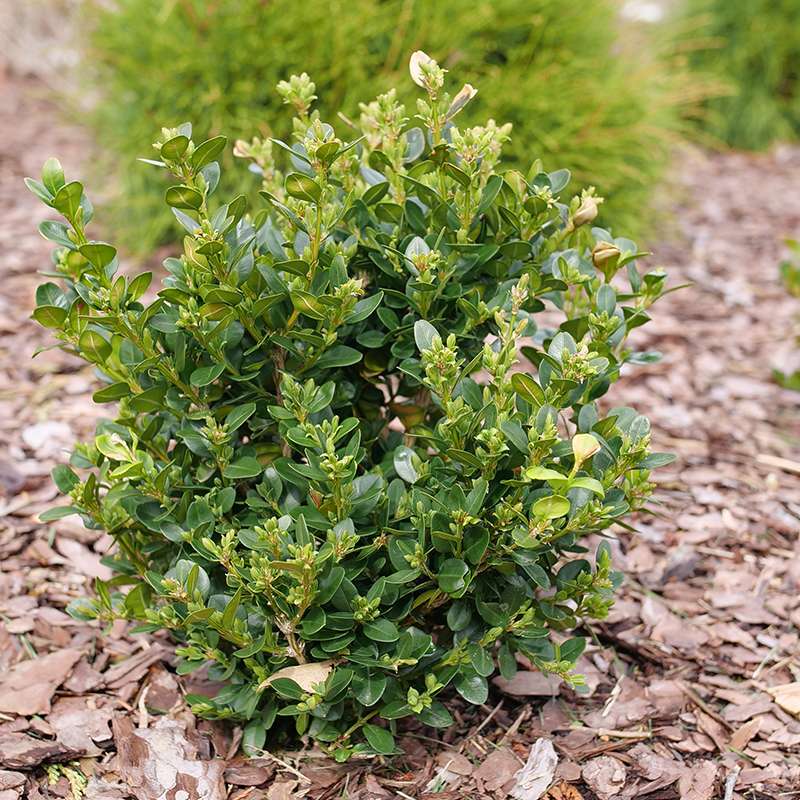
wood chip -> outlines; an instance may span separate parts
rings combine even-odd
[[[223,779],[225,762],[221,760],[198,760],[196,748],[187,740],[185,726],[177,720],[162,717],[149,729],[135,729],[130,718],[121,717],[114,720],[113,725],[114,740],[117,748],[121,776],[137,800],[175,800],[180,797],[208,800],[225,800],[226,794]]]
[[[73,666],[81,656],[81,651],[74,649],[63,649],[38,658],[20,662],[13,666],[0,681],[0,712],[24,715],[45,714],[50,711],[51,698],[60,684],[67,678]]]

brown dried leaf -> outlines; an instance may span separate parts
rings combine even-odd
[[[699,729],[710,737],[719,751],[724,752],[728,744],[729,735],[723,726],[715,719],[698,709],[695,712]]]
[[[224,776],[227,783],[239,786],[257,786],[265,782],[272,776],[274,769],[267,766],[261,766],[254,764],[250,764],[240,759],[228,762],[225,769]]]
[[[273,681],[283,677],[295,681],[305,692],[312,692],[317,684],[324,683],[334,667],[334,661],[328,660],[321,662],[315,662],[287,667],[279,670],[268,677],[261,685],[261,689],[268,687]]]
[[[649,747],[643,744],[638,744],[628,752],[641,775],[649,781],[641,793],[650,792],[669,786],[678,780],[685,768],[682,763],[658,754]]]
[[[174,675],[158,664],[151,669],[149,680],[147,685],[146,706],[149,710],[158,713],[166,713],[171,710],[182,697],[177,680]]]

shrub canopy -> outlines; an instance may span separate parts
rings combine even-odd
[[[484,703],[493,671],[514,675],[517,654],[572,682],[584,639],[572,634],[583,618],[605,616],[617,581],[606,544],[589,553],[585,540],[643,505],[650,491],[649,470],[670,458],[649,452],[649,421],[628,407],[603,411],[598,403],[625,364],[652,361],[655,355],[631,351],[627,339],[665,288],[662,271],[640,272],[635,243],[591,226],[600,202],[591,189],[569,198],[567,170],[498,171],[505,126],[457,127],[457,117],[476,92],[467,84],[452,98],[444,89],[445,71],[423,53],[413,54],[410,75],[422,91],[413,120],[391,91],[362,108],[359,135],[342,138],[310,108],[313,86],[303,74],[279,86],[280,95],[296,112],[292,142],[237,142],[236,153],[255,160],[263,182],[262,202],[250,210],[244,197],[215,202],[224,137],[194,143],[189,125],[162,132],[153,164],[175,176],[165,198],[185,231],[182,255],[165,260],[166,277],[153,297],[149,272],[131,278],[119,272],[115,247],[87,238],[91,207],[80,182],[68,181],[54,159],[28,187],[67,221],[42,223],[41,232],[57,244],[52,281],[40,287],[34,317],[104,377],[96,402],[118,402],[117,414],[53,476],[71,504],[48,513],[47,520],[73,513],[115,537],[115,579],[70,606],[77,617],[137,619],[145,632],[166,629],[177,639],[180,673],[206,666],[226,687],[214,698],[190,698],[199,714],[247,721],[245,743],[251,752],[264,745],[267,730],[286,720],[343,759],[355,752],[393,753],[395,719],[414,716],[428,725],[447,727],[452,719],[438,695],[451,685],[470,703]]]
[[[616,0],[578,4],[554,0],[494,0],[478,4],[455,0],[359,0],[305,0],[300,25],[297,5],[289,0],[180,0],[118,0],[90,3],[85,25],[90,33],[83,69],[96,102],[88,117],[95,131],[104,175],[111,169],[122,184],[115,201],[114,227],[126,247],[140,253],[176,232],[157,207],[158,176],[134,163],[157,125],[193,120],[196,133],[205,136],[289,136],[272,86],[292,73],[307,71],[314,81],[323,118],[334,119],[337,111],[356,121],[361,101],[396,86],[399,101],[414,104],[414,95],[403,79],[405,54],[421,47],[482,91],[464,113],[465,125],[490,119],[513,123],[515,133],[505,149],[506,159],[526,169],[537,156],[548,169],[568,168],[579,181],[598,186],[607,199],[603,219],[627,231],[647,221],[647,199],[666,165],[668,153],[683,125],[684,115],[705,92],[704,83],[688,73],[682,57],[671,57],[653,29],[645,31],[623,22]],[[225,170],[222,191],[251,193],[254,184],[244,173]]]

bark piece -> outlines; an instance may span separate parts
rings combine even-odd
[[[151,669],[146,698],[146,705],[149,710],[158,713],[168,713],[182,697],[178,683],[174,675],[158,664]]]
[[[48,759],[65,756],[72,755],[71,751],[59,742],[36,739],[23,733],[0,733],[0,765],[12,769],[34,767]]]
[[[48,717],[48,721],[54,730],[58,741],[68,748],[85,756],[98,756],[104,751],[95,743],[111,740],[111,732],[109,728],[113,714],[111,708],[98,708],[93,705],[94,699],[73,697],[58,699]]]
[[[225,768],[224,776],[227,783],[238,786],[258,786],[268,780],[275,771],[271,768],[254,764],[250,764],[245,761],[239,760],[229,762]]]
[[[555,772],[558,762],[558,758],[551,740],[544,738],[538,738],[531,749],[526,763],[515,775],[516,783],[510,794],[517,800],[538,800],[545,792],[553,782]]]
[[[620,761],[609,756],[600,756],[585,764],[582,771],[582,776],[587,785],[593,790],[600,800],[613,800],[625,786],[627,775],[625,767]]]
[[[133,795],[139,800],[176,800],[181,797],[208,800],[225,800],[226,795],[223,778],[226,763],[221,760],[199,760],[195,749],[187,740],[185,726],[176,720],[165,718],[158,719],[153,727],[148,729],[135,729],[130,718],[118,718],[113,721],[114,740],[117,748],[121,774]]]
[[[491,792],[497,792],[499,797],[505,797],[508,793],[502,789],[509,783],[512,787],[514,783],[514,777],[520,767],[519,761],[508,748],[500,748],[491,752],[488,756],[473,774],[479,787],[483,786],[487,790]]]
[[[680,797],[684,800],[712,800],[715,796],[715,789],[718,767],[712,761],[706,760],[692,765],[688,772],[684,771],[680,777],[678,786]]]
[[[521,696],[542,696],[551,697],[559,694],[559,689],[562,682],[560,678],[534,671],[518,671],[514,677],[508,680],[498,676],[491,681],[503,692],[507,694]]]
[[[800,681],[773,687],[766,690],[772,695],[776,703],[782,708],[788,712],[795,715],[800,716]]]
[[[23,773],[15,771],[0,769],[0,789],[5,790],[16,788],[24,784],[26,777]]]
[[[66,679],[74,665],[83,654],[77,649],[63,649],[32,660],[20,662],[13,666],[0,682],[0,712],[11,713],[22,715],[47,714],[50,710],[50,701],[58,686]]]
[[[156,644],[114,665],[103,674],[106,687],[110,689],[118,689],[127,684],[139,681],[147,672],[152,665],[162,659],[167,653],[166,649],[160,645]]]

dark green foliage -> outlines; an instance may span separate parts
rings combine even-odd
[[[662,172],[685,112],[703,91],[678,58],[663,57],[661,44],[623,22],[615,0],[573,3],[562,0],[494,0],[477,4],[460,0],[306,0],[299,25],[296,3],[285,0],[176,0],[120,0],[95,4],[85,19],[91,38],[83,69],[98,101],[90,117],[107,170],[112,168],[122,180],[113,226],[127,247],[141,253],[175,231],[155,206],[157,177],[134,161],[157,124],[175,125],[192,118],[198,136],[288,136],[273,86],[293,72],[306,71],[317,84],[321,112],[329,120],[339,111],[357,121],[360,102],[397,85],[400,101],[413,102],[412,92],[397,79],[405,70],[404,54],[421,47],[482,91],[465,115],[470,124],[491,117],[515,126],[505,157],[526,167],[538,156],[548,168],[567,167],[582,184],[596,185],[607,199],[603,220],[626,229],[646,221],[647,199]],[[254,185],[246,174],[225,171],[222,191],[251,193]]]
[[[703,35],[704,45],[694,41],[692,59],[694,67],[706,75],[713,74],[728,85],[726,95],[709,101],[705,118],[710,133],[732,146],[756,150],[762,149],[777,141],[796,139],[800,133],[800,0],[686,0],[686,15],[692,22],[693,36]]]
[[[49,520],[72,513],[115,537],[115,579],[70,607],[76,617],[139,619],[142,631],[169,630],[177,640],[182,674],[210,664],[210,675],[227,685],[214,699],[191,698],[198,714],[247,721],[244,745],[252,753],[287,725],[314,738],[341,760],[357,752],[393,753],[396,720],[411,716],[438,728],[452,723],[439,693],[451,686],[472,704],[485,702],[492,673],[514,674],[516,653],[569,681],[584,640],[572,634],[584,618],[605,617],[617,582],[605,543],[591,553],[583,542],[643,505],[650,491],[649,470],[671,460],[649,451],[649,422],[630,408],[603,409],[597,404],[624,365],[652,361],[655,354],[633,352],[626,341],[664,289],[663,272],[640,272],[634,243],[591,226],[599,201],[591,191],[567,195],[568,171],[496,171],[505,129],[493,125],[459,130],[452,120],[475,93],[467,85],[452,99],[443,89],[444,72],[422,52],[413,54],[411,76],[426,93],[412,122],[390,93],[364,110],[362,135],[341,138],[308,107],[313,90],[306,76],[294,77],[279,90],[295,111],[293,143],[238,143],[236,152],[256,158],[263,172],[262,199],[250,208],[243,198],[215,201],[223,139],[194,143],[189,125],[163,132],[154,163],[174,180],[165,197],[185,232],[182,255],[165,260],[167,276],[153,296],[148,273],[131,279],[119,273],[115,248],[87,238],[91,207],[80,183],[68,182],[54,159],[29,188],[67,221],[43,223],[42,233],[57,244],[52,281],[40,287],[34,317],[106,378],[96,402],[119,402],[117,414],[53,476],[71,503],[47,514]],[[548,328],[536,323],[547,309]]]

